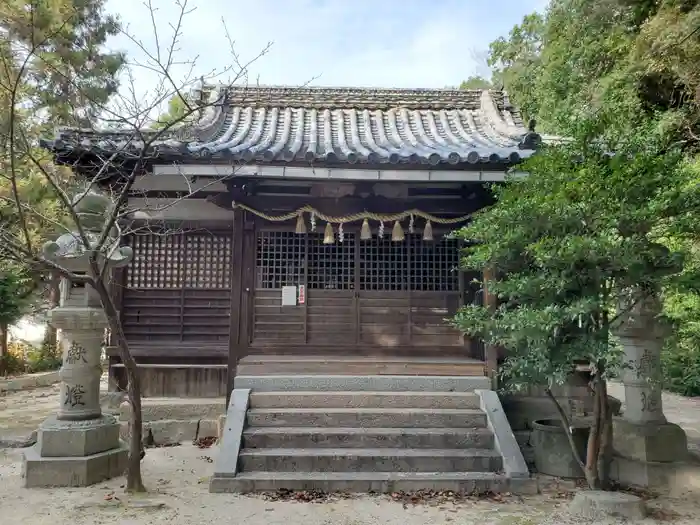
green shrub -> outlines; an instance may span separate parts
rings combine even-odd
[[[662,356],[662,362],[664,378],[664,385],[666,389],[686,396],[700,396],[700,294],[693,290],[667,294],[665,302],[665,313],[673,328],[672,336],[667,340]]]
[[[27,368],[32,373],[45,371],[56,370],[60,368],[62,363],[62,353],[60,347],[57,345],[53,346],[49,345],[43,345],[39,348],[32,348],[27,354]]]
[[[691,348],[683,345],[669,344],[664,350],[662,354],[662,362],[664,377],[664,385],[667,390],[686,396],[700,396],[700,347]]]
[[[13,376],[25,373],[26,369],[26,364],[23,357],[9,351],[8,353],[0,356],[0,375]]]
[[[43,345],[42,347],[35,347],[23,342],[17,341],[12,341],[8,347],[8,352],[5,356],[0,356],[0,370],[3,370],[5,375],[15,375],[27,373],[35,373],[60,369],[62,362],[62,353],[60,347],[56,346]]]

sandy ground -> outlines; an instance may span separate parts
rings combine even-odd
[[[565,491],[550,490],[544,495],[521,498],[513,496],[498,501],[473,499],[456,503],[442,499],[427,500],[416,505],[393,501],[387,497],[334,498],[325,502],[272,501],[260,496],[244,496],[208,493],[208,478],[211,474],[217,449],[199,449],[191,445],[169,448],[149,449],[143,463],[144,480],[150,492],[142,498],[131,498],[123,493],[123,477],[85,489],[21,489],[21,449],[0,449],[0,525],[63,525],[115,524],[124,525],[191,525],[221,523],[312,525],[413,525],[453,523],[461,525],[542,525],[590,523],[567,516]],[[58,403],[58,386],[8,394],[0,397],[0,437],[28,435],[47,416],[54,411]],[[700,523],[700,481],[685,484],[688,491],[676,497],[649,501],[654,514],[642,524],[671,523],[687,525]],[[693,444],[700,443],[700,402],[665,393],[663,406],[669,419],[680,424],[686,429]],[[621,392],[613,386],[611,393],[622,398]],[[624,523],[611,520],[600,524]]]
[[[199,449],[190,445],[170,448],[149,449],[143,464],[144,478],[151,493],[142,498],[130,498],[123,493],[123,477],[85,489],[21,489],[21,450],[10,449],[0,452],[0,523],[11,525],[93,525],[160,525],[194,525],[220,523],[311,525],[420,525],[451,523],[462,525],[519,525],[589,523],[566,516],[567,500],[561,492],[552,491],[544,495],[522,498],[514,496],[505,497],[502,502],[475,499],[458,502],[429,500],[416,504],[393,501],[387,496],[366,496],[348,499],[336,498],[326,502],[271,501],[261,496],[242,496],[226,494],[209,494],[207,481],[217,449]],[[700,501],[696,498],[657,501],[652,503],[657,519],[651,518],[639,523],[650,524],[672,521],[679,525],[697,524],[700,520]],[[597,523],[624,523],[611,520]]]

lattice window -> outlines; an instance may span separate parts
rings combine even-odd
[[[305,260],[304,260],[306,236],[297,234],[293,232],[273,231],[263,231],[258,233],[256,261],[256,287],[266,289],[276,289],[288,286],[303,284]]]
[[[409,285],[407,242],[392,242],[388,235],[382,238],[374,237],[370,240],[360,242],[360,290],[407,290]]]
[[[127,287],[143,289],[156,288],[182,288],[184,279],[183,256],[183,234],[164,235],[144,234],[137,234],[129,238],[127,242],[132,248],[134,252],[134,257],[128,268],[127,275]]]
[[[410,267],[411,289],[418,291],[459,291],[459,274],[458,270],[459,258],[459,243],[457,239],[444,238],[433,241],[424,241],[420,235],[412,235],[407,238],[410,248]]]
[[[186,235],[187,270],[185,274],[185,286],[191,288],[230,288],[232,248],[232,240],[230,236],[220,236],[204,233]]]
[[[308,255],[309,259],[308,276],[308,289],[329,289],[350,290],[355,288],[355,235],[346,233],[342,243],[338,242],[329,245],[323,244],[323,234],[309,234],[308,241]]]
[[[134,249],[134,258],[127,269],[127,288],[148,289],[196,288],[201,289],[219,288],[226,289],[231,288],[230,276],[232,260],[232,240],[230,235],[209,233],[182,233],[169,235],[139,234],[130,237],[128,244]]]

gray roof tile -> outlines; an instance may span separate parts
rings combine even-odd
[[[205,87],[203,95],[210,103],[197,123],[184,125],[153,143],[155,155],[167,153],[196,158],[230,157],[257,162],[333,161],[351,164],[364,163],[459,164],[485,161],[514,163],[531,154],[532,150],[523,147],[522,140],[528,131],[523,125],[519,115],[502,92],[444,89],[299,88],[279,87]],[[120,150],[127,154],[136,155],[144,145],[125,132],[90,132],[78,130],[63,130],[55,140],[44,144],[55,150]]]

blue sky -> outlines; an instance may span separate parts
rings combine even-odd
[[[294,85],[305,84],[332,86],[440,87],[455,85],[472,73],[483,72],[484,64],[478,57],[495,38],[505,34],[528,13],[544,7],[545,0],[213,0],[189,0],[189,6],[196,8],[185,20],[177,58],[182,61],[197,58],[195,73],[205,75],[213,69],[219,70],[232,61],[224,29],[223,18],[242,62],[252,60],[271,40],[272,46],[267,54],[257,59],[249,68],[249,82]],[[107,0],[107,11],[119,14],[131,34],[142,40],[149,49],[155,49],[150,15],[142,0]],[[175,0],[151,0],[156,7],[161,42],[171,38],[172,30],[167,26],[175,21]],[[133,57],[144,56],[123,34],[110,42],[110,47],[124,50]],[[148,75],[142,72],[136,80],[140,83],[149,83]],[[184,76],[186,70],[182,66],[177,73]]]

